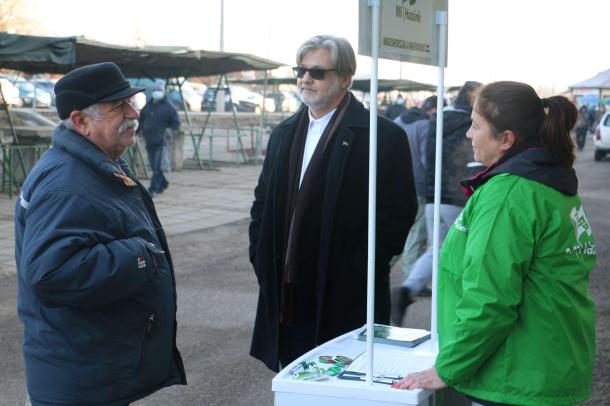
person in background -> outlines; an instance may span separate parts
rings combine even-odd
[[[385,111],[384,114],[387,118],[391,120],[395,120],[399,116],[406,110],[404,97],[400,93],[394,103],[389,106]]]
[[[250,354],[275,372],[317,345],[360,327],[366,322],[368,218],[369,113],[349,90],[356,67],[355,53],[347,40],[329,35],[311,37],[297,51],[295,72],[298,90],[304,104],[299,111],[276,127],[271,135],[262,171],[255,189],[251,212],[249,256],[260,287],[258,305]],[[375,322],[388,324],[390,316],[389,262],[392,257],[402,252],[407,234],[416,214],[417,206],[408,141],[401,128],[385,118],[378,117],[378,154],[384,158],[377,161],[377,205]]]
[[[589,128],[589,132],[594,133],[597,125],[598,123],[598,118],[599,114],[598,107],[597,105],[594,105],[589,109],[588,114]]]
[[[179,129],[180,123],[176,109],[168,102],[164,92],[164,86],[162,82],[156,81],[152,89],[151,97],[146,104],[140,113],[140,128],[145,140],[147,153],[152,172],[151,182],[148,190],[153,196],[164,192],[169,185],[169,181],[165,177],[162,169],[163,149],[168,143],[167,137],[168,131],[175,131]]]
[[[595,307],[589,292],[589,275],[596,262],[596,246],[593,234],[577,190],[578,181],[574,169],[574,144],[569,134],[577,118],[576,108],[563,96],[541,99],[530,85],[516,82],[496,82],[485,86],[477,97],[472,114],[472,125],[467,135],[471,142],[476,160],[489,168],[461,184],[470,196],[465,208],[451,228],[442,248],[438,278],[438,333],[439,351],[434,368],[406,376],[394,387],[437,389],[448,386],[470,397],[476,405],[573,405],[584,401],[590,396],[595,355]]]
[[[176,291],[174,271],[167,241],[149,193],[133,174],[121,154],[134,143],[139,113],[131,106],[131,96],[145,89],[132,87],[114,63],[106,62],[77,68],[65,75],[54,87],[57,110],[62,121],[53,134],[53,145],[36,164],[25,181],[15,209],[15,250],[19,289],[18,312],[24,326],[23,348],[28,390],[32,405],[101,405],[124,406],[167,386],[186,383],[185,371],[176,343]]]
[[[413,171],[418,202],[418,209],[414,223],[409,232],[403,253],[403,263],[402,268],[404,279],[408,276],[416,260],[425,252],[427,245],[427,239],[425,218],[424,214],[425,200],[426,149],[430,118],[437,110],[437,96],[430,96],[423,101],[421,108],[415,107],[408,109],[393,121],[403,128],[409,141]],[[425,287],[420,294],[424,294]]]
[[[441,244],[449,228],[458,216],[467,200],[461,189],[459,182],[471,173],[468,165],[472,160],[472,150],[466,136],[471,123],[470,117],[474,92],[482,85],[478,82],[468,81],[461,88],[452,106],[444,109],[443,114],[444,118],[443,122],[441,196],[439,239]],[[432,280],[432,251],[434,208],[436,141],[436,115],[432,115],[426,139],[425,190],[426,204],[424,208],[428,247],[424,254],[418,258],[403,285],[392,290],[392,324],[401,326],[407,308],[419,294]]]
[[[582,151],[584,148],[586,140],[586,136],[590,126],[589,115],[588,109],[586,105],[582,105],[579,110],[576,123],[574,127],[574,131],[576,136],[576,143],[579,151]]]

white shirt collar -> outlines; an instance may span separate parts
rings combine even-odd
[[[331,111],[325,115],[317,119],[311,114],[311,110],[309,108],[308,111],[310,123],[310,127],[313,123],[313,125],[322,125],[324,129],[332,117],[336,110],[336,108]]]
[[[305,173],[311,159],[320,140],[322,135],[336,110],[336,108],[324,116],[317,119],[312,116],[310,110],[308,110],[309,118],[310,120],[308,128],[302,163],[301,171],[300,184],[302,181]]]

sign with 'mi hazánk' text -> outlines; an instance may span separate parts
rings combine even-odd
[[[379,54],[380,58],[437,66],[439,62],[439,32],[436,22],[436,11],[448,11],[448,0],[380,0],[380,35]],[[359,0],[359,54],[371,56],[371,8],[368,4],[368,0]]]

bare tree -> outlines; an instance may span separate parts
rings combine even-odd
[[[25,9],[26,9],[24,0],[0,0],[0,32],[4,32],[24,34],[31,34],[34,30],[34,25],[33,21],[27,18]]]

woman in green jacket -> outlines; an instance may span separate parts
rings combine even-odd
[[[394,386],[406,389],[422,388],[437,389],[449,386],[471,398],[476,405],[571,405],[585,400],[590,396],[595,350],[595,308],[589,293],[589,274],[595,264],[595,242],[577,190],[577,179],[573,169],[574,145],[569,135],[577,116],[576,109],[566,98],[559,96],[541,100],[529,85],[515,82],[496,82],[483,87],[475,100],[471,127],[467,134],[473,145],[474,158],[488,167],[485,171],[461,183],[470,198],[462,213],[452,226],[443,245],[439,261],[438,298],[439,353],[433,368],[409,375]]]

